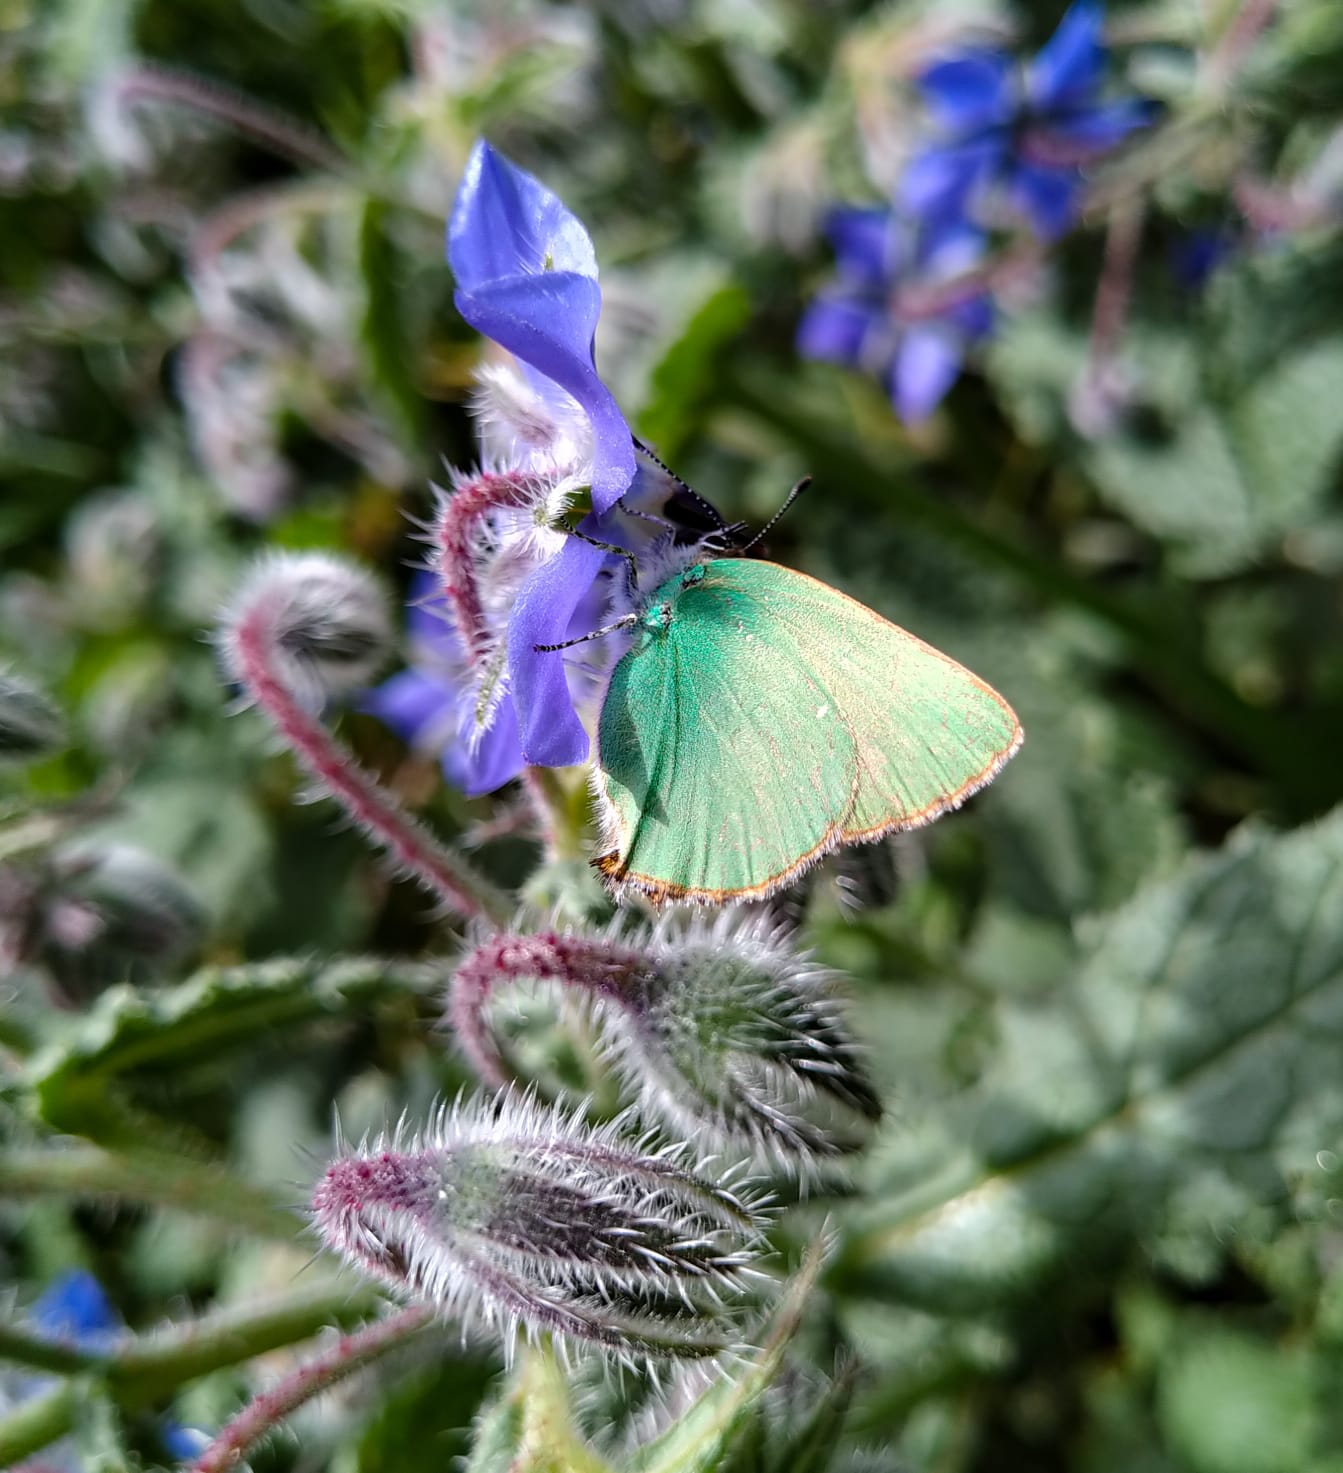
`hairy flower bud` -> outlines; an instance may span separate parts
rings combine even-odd
[[[141,981],[161,974],[183,961],[201,943],[207,919],[201,906],[175,872],[148,853],[130,845],[86,840],[62,848],[36,862],[0,865],[0,966],[38,965],[46,969],[61,1002],[75,1005],[117,981]]]
[[[26,760],[40,756],[62,745],[65,739],[65,725],[61,714],[48,697],[22,677],[9,670],[0,670],[0,758]]]
[[[597,1127],[526,1097],[508,1093],[491,1100],[443,1107],[421,1135],[365,1145],[331,1164],[313,1195],[314,1224],[324,1240],[361,1271],[434,1305],[448,1318],[501,1333],[508,1354],[519,1332],[530,1338],[549,1334],[563,1344],[592,1346],[620,1360],[713,1356],[735,1345],[723,1295],[742,1289],[760,1244],[759,1206],[746,1195],[700,1175],[688,1149],[627,1138],[622,1119]]]
[[[308,710],[318,709],[330,700],[365,687],[386,659],[393,641],[387,606],[371,577],[356,565],[324,553],[282,554],[258,562],[224,614],[220,637],[222,656],[231,677],[255,692],[259,673],[274,674]]]
[[[497,1083],[508,1077],[507,1066],[487,1026],[486,1013],[494,987],[508,983],[554,983],[587,996],[602,1026],[610,1058],[644,1110],[689,1136],[806,1178],[822,1160],[861,1148],[881,1110],[836,998],[836,976],[793,948],[785,931],[761,914],[738,909],[707,923],[700,914],[672,915],[651,930],[625,938],[556,933],[492,936],[463,960],[450,986],[449,1019],[464,1049],[485,1077]]]

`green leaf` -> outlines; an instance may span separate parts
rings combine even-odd
[[[0,760],[25,760],[50,753],[66,741],[65,721],[60,711],[43,691],[14,672],[0,668]]]
[[[118,816],[90,831],[90,835],[134,844],[174,867],[221,924],[247,924],[265,904],[273,846],[268,827],[254,797],[237,775],[225,767],[215,773],[172,771],[146,777],[128,789]]]
[[[26,1079],[45,1121],[58,1128],[89,1134],[110,1088],[136,1071],[179,1068],[200,1061],[217,1062],[226,1049],[244,1047],[263,1033],[301,1022],[347,1015],[397,990],[421,997],[439,979],[436,968],[369,958],[348,958],[325,964],[311,960],[285,959],[234,968],[208,968],[174,989],[152,993],[125,986],[106,991],[70,1034],[32,1059]]]
[[[419,444],[423,437],[424,403],[413,373],[415,352],[403,318],[405,290],[397,275],[404,267],[388,232],[389,207],[381,200],[369,197],[362,207],[359,235],[359,264],[364,286],[364,302],[359,332],[368,371],[385,409],[392,415],[400,431],[409,444]]]
[[[1040,994],[999,998],[993,1009],[994,1050],[979,1079],[944,1111],[892,1132],[872,1164],[877,1203],[860,1213],[836,1276],[847,1290],[956,1313],[1024,1299],[1059,1272],[1138,1238],[1153,1248],[1166,1230],[1193,1223],[1216,1256],[1219,1226],[1246,1222],[1247,1204],[1281,1211],[1295,1182],[1320,1172],[1319,1146],[1343,1138],[1343,1092],[1337,1088],[1339,1039],[1343,1032],[1343,809],[1318,824],[1280,838],[1255,828],[1239,832],[1221,852],[1191,860],[1167,883],[1152,886],[1115,914],[1081,929],[1084,956],[1075,975]]]
[[[465,1473],[614,1473],[586,1444],[574,1423],[571,1392],[550,1351],[530,1346],[507,1387],[485,1410],[478,1422],[472,1453],[465,1466]]]
[[[702,417],[703,406],[712,398],[717,378],[717,365],[726,346],[741,332],[750,314],[750,301],[742,288],[734,284],[720,287],[707,297],[690,318],[683,331],[652,371],[650,395],[638,419],[640,431],[664,458],[673,459]]]
[[[1313,1455],[1317,1422],[1313,1383],[1314,1367],[1308,1355],[1225,1329],[1210,1328],[1178,1340],[1160,1374],[1158,1389],[1158,1414],[1165,1436],[1193,1473],[1289,1473],[1317,1467]]]
[[[470,1430],[487,1383],[495,1376],[496,1368],[486,1361],[465,1361],[454,1358],[436,1362],[399,1382],[361,1433],[354,1458],[353,1473],[398,1473],[407,1468],[422,1466],[446,1469],[456,1465],[468,1452],[471,1442]]]
[[[1229,326],[1209,338],[1196,358],[1186,333],[1138,325],[1125,337],[1124,354],[1136,369],[1140,411],[1093,442],[1077,446],[1077,460],[1108,503],[1141,529],[1168,545],[1181,572],[1193,578],[1215,577],[1245,567],[1275,539],[1307,523],[1320,512],[1334,483],[1343,453],[1343,423],[1336,409],[1343,392],[1343,342],[1333,337],[1267,356],[1263,345],[1253,357],[1234,362],[1228,342]],[[1067,409],[1069,398],[1087,368],[1085,337],[1039,312],[1008,318],[988,357],[991,373],[1023,436],[1042,445],[1072,436]]]

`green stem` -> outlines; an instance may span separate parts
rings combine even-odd
[[[41,1395],[22,1402],[0,1420],[0,1467],[10,1468],[66,1433],[73,1424],[75,1414],[87,1391],[78,1381],[70,1380]]]
[[[105,1352],[81,1349],[69,1343],[56,1341],[34,1334],[23,1326],[15,1323],[0,1323],[0,1360],[24,1365],[35,1369],[70,1375],[101,1368],[108,1360]]]
[[[96,1148],[79,1147],[70,1149],[19,1151],[0,1154],[0,1197],[52,1193],[86,1197],[108,1195],[148,1205],[176,1208],[220,1220],[257,1235],[293,1243],[301,1228],[301,1220],[268,1196],[216,1168],[178,1159],[168,1160],[155,1157],[114,1155]]]
[[[135,1404],[154,1402],[187,1381],[309,1338],[331,1325],[348,1326],[367,1316],[376,1296],[353,1293],[347,1283],[335,1288],[327,1285],[293,1294],[282,1300],[237,1308],[232,1307],[131,1342],[111,1360],[107,1377],[122,1400]]]
[[[367,1295],[352,1294],[347,1286],[325,1286],[255,1306],[227,1309],[142,1339],[132,1338],[100,1355],[74,1351],[64,1346],[35,1347],[27,1334],[7,1330],[0,1334],[0,1351],[9,1350],[28,1364],[38,1364],[35,1355],[45,1355],[48,1369],[85,1370],[103,1378],[122,1405],[135,1409],[155,1404],[187,1381],[312,1337],[329,1326],[348,1326],[367,1314],[375,1301]],[[90,1388],[86,1379],[71,1379],[41,1396],[27,1400],[0,1421],[0,1467],[9,1467],[65,1434],[72,1427],[78,1408],[87,1401]],[[66,1352],[66,1364],[59,1367],[50,1352]]]

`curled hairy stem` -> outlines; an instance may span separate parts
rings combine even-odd
[[[338,686],[360,685],[375,666],[385,617],[358,570],[326,558],[279,559],[263,567],[243,589],[225,623],[223,646],[230,669],[308,771],[330,792],[362,830],[454,914],[502,923],[512,909],[504,896],[462,856],[449,850],[337,742],[310,708]]]
[[[428,1325],[432,1318],[431,1311],[417,1304],[342,1336],[326,1353],[311,1360],[256,1397],[226,1423],[217,1436],[192,1464],[194,1473],[221,1473],[238,1465],[247,1450],[307,1401],[402,1345]]]

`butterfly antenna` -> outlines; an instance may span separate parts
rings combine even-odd
[[[713,521],[720,532],[727,530],[727,525],[720,514],[714,506],[686,483],[659,458],[646,443],[636,436],[632,436],[633,443],[639,451],[651,460],[675,482],[679,490],[690,499]]]
[[[631,613],[612,623],[582,636],[553,644],[537,644],[532,647],[535,652],[550,652],[570,648],[602,637],[610,633],[629,628],[637,624],[639,618],[637,614]]]
[[[806,476],[799,480],[792,488],[782,506],[746,545],[737,550],[738,554],[743,556],[764,539],[788,511],[797,499],[812,483],[812,476]]]

